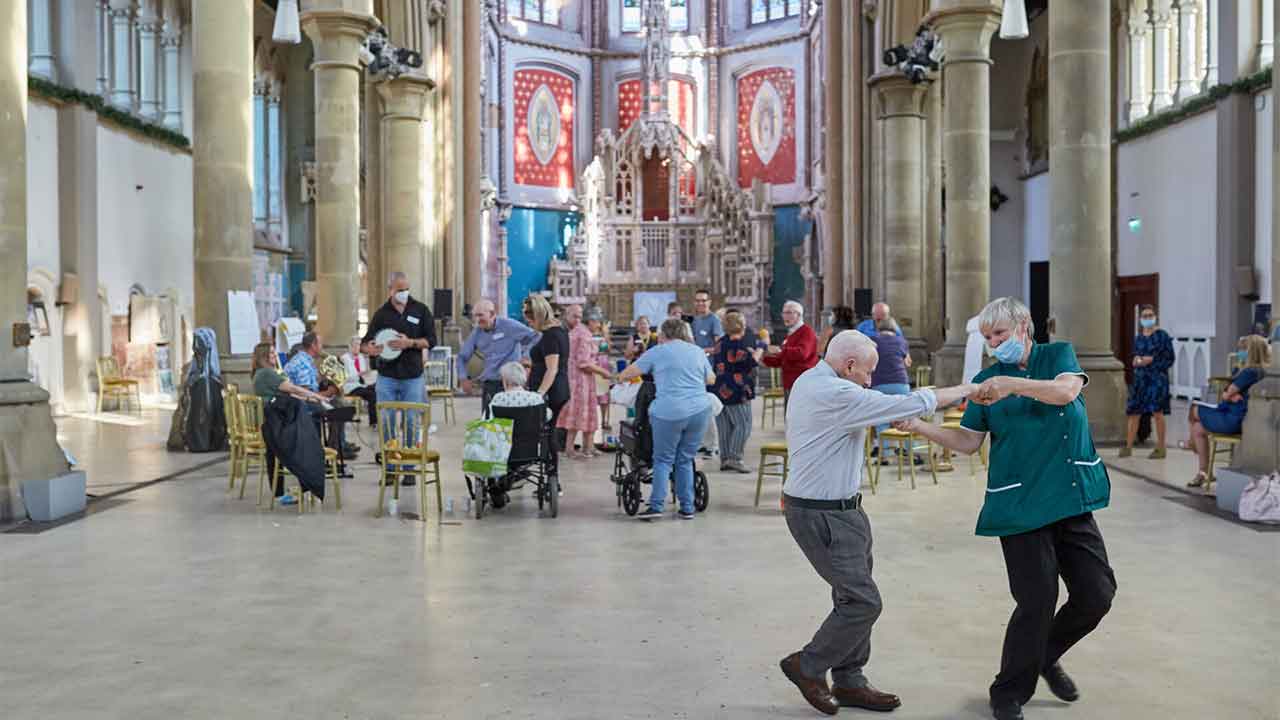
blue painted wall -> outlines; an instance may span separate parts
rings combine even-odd
[[[508,282],[508,316],[520,319],[522,301],[531,293],[548,290],[547,276],[550,260],[557,256],[563,257],[569,239],[580,221],[580,214],[567,211],[514,207],[504,226],[507,232],[507,251],[511,272]]]
[[[775,206],[773,277],[769,292],[770,306],[774,321],[780,321],[782,305],[788,300],[804,301],[804,280],[796,257],[806,235],[813,231],[813,220],[800,220],[800,207],[797,205]]]

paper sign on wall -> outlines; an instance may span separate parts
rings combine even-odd
[[[252,352],[260,337],[260,327],[253,291],[228,291],[228,311],[230,350],[233,355],[246,355]]]

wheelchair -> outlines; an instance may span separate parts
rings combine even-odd
[[[546,419],[547,409],[544,404],[524,407],[506,407],[490,406],[493,418],[508,418],[513,420],[513,440],[505,475],[491,478],[466,476],[468,492],[473,502],[474,514],[477,520],[482,518],[488,505],[498,510],[508,504],[511,492],[530,484],[535,487],[539,510],[554,518],[558,516],[559,495],[558,462],[553,449],[554,431]]]
[[[652,427],[648,418],[648,406],[656,395],[656,388],[651,379],[646,378],[636,399],[636,419],[619,422],[619,450],[615,454],[615,462],[611,479],[616,488],[617,504],[630,516],[635,516],[642,503],[642,484],[652,484],[653,467],[652,462]],[[709,504],[709,485],[706,475],[698,469],[695,457],[694,466],[694,507],[696,512],[704,512]],[[674,478],[671,487],[674,495]]]

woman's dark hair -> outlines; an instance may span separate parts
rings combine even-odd
[[[852,329],[854,326],[855,314],[853,308],[841,305],[833,307],[833,326],[844,329]]]

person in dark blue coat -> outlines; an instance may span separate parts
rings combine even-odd
[[[1230,384],[1223,392],[1217,406],[1210,406],[1205,403],[1197,403],[1192,407],[1190,433],[1193,446],[1199,458],[1199,471],[1193,480],[1187,484],[1190,488],[1205,485],[1208,469],[1212,458],[1209,454],[1207,434],[1240,435],[1248,406],[1249,389],[1266,375],[1266,369],[1270,364],[1270,348],[1265,338],[1253,335],[1245,337],[1244,364],[1233,376]]]
[[[1170,385],[1168,372],[1175,359],[1171,336],[1158,326],[1155,306],[1143,305],[1140,309],[1139,320],[1140,330],[1134,340],[1134,356],[1131,361],[1134,372],[1134,379],[1126,406],[1127,424],[1126,445],[1119,452],[1119,457],[1127,457],[1131,455],[1141,416],[1149,415],[1153,416],[1157,437],[1157,446],[1148,457],[1155,459],[1166,458],[1166,417],[1170,412]]]

